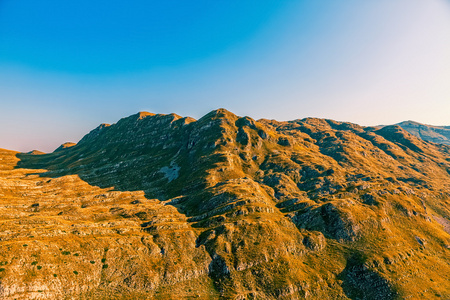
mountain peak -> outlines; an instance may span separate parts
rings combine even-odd
[[[235,114],[223,108],[219,108],[208,113],[201,118],[200,119],[200,120],[204,119],[213,118],[219,118],[232,119],[236,119],[237,117]]]
[[[137,115],[138,119],[142,119],[149,116],[153,116],[156,114],[145,111],[142,111],[140,112],[139,112],[135,115]]]
[[[28,152],[26,153],[28,154],[37,155],[41,155],[46,153],[39,150],[33,150]]]

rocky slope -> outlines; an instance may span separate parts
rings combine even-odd
[[[281,122],[240,117],[220,108],[197,120],[178,116],[141,113],[125,118],[112,125],[103,124],[89,133],[77,144],[65,144],[51,154],[28,153],[0,150],[0,299],[357,299],[450,299],[450,147],[421,141],[398,126],[389,126],[379,129],[320,119],[307,119]]]
[[[443,144],[450,145],[450,126],[439,126],[427,125],[412,121],[407,121],[396,124],[398,125],[413,135],[427,141]]]

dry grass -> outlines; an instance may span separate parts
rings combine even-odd
[[[110,126],[100,126],[78,143],[49,154],[37,155],[0,150],[0,295],[5,299],[188,299],[196,298],[205,299],[329,299],[362,298],[441,299],[450,298],[450,236],[442,226],[449,218],[449,148],[421,141],[397,128],[377,129],[326,120],[310,119],[282,122],[240,118],[224,110],[217,110],[197,121],[173,115],[137,114]],[[180,168],[179,177],[169,182],[159,170],[176,164]]]

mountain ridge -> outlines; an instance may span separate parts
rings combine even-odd
[[[397,124],[412,134],[424,140],[429,141],[436,143],[450,145],[450,126],[438,126],[422,124],[418,122],[412,121],[405,121]]]
[[[197,120],[172,114],[135,114],[107,127],[98,126],[74,145],[48,154],[35,155],[6,151],[0,152],[0,179],[2,198],[2,240],[0,295],[6,299],[25,297],[31,298],[92,297],[141,299],[156,298],[250,299],[321,299],[325,298],[364,299],[418,297],[432,299],[449,297],[450,234],[445,226],[450,218],[450,147],[420,140],[397,125],[378,128],[314,118],[282,122],[238,116],[224,109],[217,109]],[[18,251],[24,252],[22,259],[13,258]]]
[[[417,122],[412,120],[407,121],[403,121],[392,125],[364,126],[361,127],[374,128],[380,128],[390,126],[399,126],[411,134],[423,140],[440,144],[450,145],[450,126],[445,126],[429,125]],[[158,114],[145,111],[141,111],[134,115],[141,119],[149,116],[160,115],[164,115],[166,114]],[[293,120],[288,122],[312,120],[327,120],[333,122],[339,122],[329,119],[316,118],[310,117],[305,117],[307,118]],[[62,144],[56,149],[53,151],[59,150],[63,148],[77,144],[72,142],[67,142]],[[92,131],[98,130],[102,128],[111,126],[111,124],[103,123]],[[270,120],[268,119],[263,118],[256,120],[258,122],[270,122]],[[349,122],[340,122],[338,123],[352,124],[358,126],[358,124]],[[178,118],[182,117],[174,113],[166,115],[173,115]],[[186,117],[192,121],[196,121],[196,119],[190,117]],[[216,110],[227,110],[223,108],[220,108]],[[33,150],[41,153],[45,153],[38,150]],[[425,131],[427,133],[422,133]]]

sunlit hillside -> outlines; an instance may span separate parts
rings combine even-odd
[[[255,120],[220,109],[212,112],[197,120],[176,115],[141,113],[125,118],[112,125],[103,124],[89,133],[78,144],[66,144],[49,154],[0,151],[0,298],[5,299],[407,299],[450,299],[450,147],[420,140],[398,126],[388,126],[381,129],[313,118],[283,122],[271,120]]]

